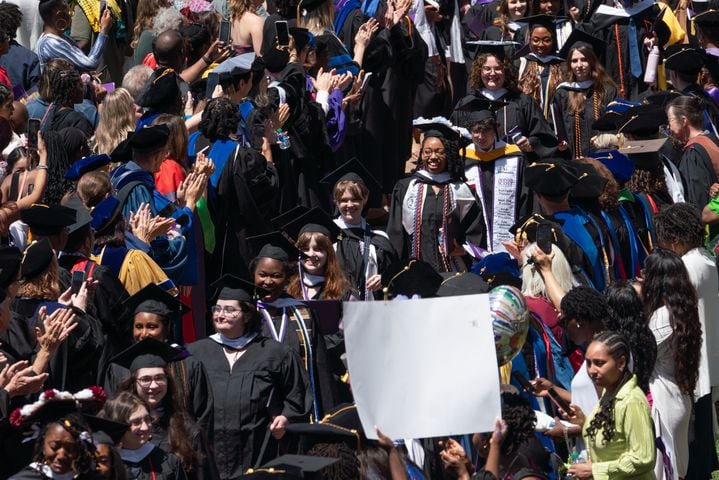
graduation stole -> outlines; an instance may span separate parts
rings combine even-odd
[[[100,0],[74,0],[74,3],[80,7],[87,18],[91,28],[94,33],[99,33],[100,29],[100,20],[101,12],[99,11],[100,7]],[[109,8],[114,18],[120,19],[122,13],[121,9],[116,2],[116,0],[107,0],[107,8]],[[70,9],[72,12],[72,3]]]
[[[498,147],[487,152],[477,151],[473,145],[466,147],[466,159],[488,162],[493,162],[494,171],[492,217],[490,222],[485,195],[483,174],[479,165],[469,165],[466,169],[466,174],[469,186],[474,186],[479,198],[488,237],[488,249],[492,252],[506,251],[501,241],[512,241],[510,229],[516,220],[517,189],[519,185],[519,175],[522,158],[520,149],[515,145],[508,145],[503,142],[497,142]]]

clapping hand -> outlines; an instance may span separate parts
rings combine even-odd
[[[38,313],[38,321],[43,325],[43,329],[35,327],[36,338],[40,348],[51,354],[55,352],[59,347],[68,337],[73,330],[77,327],[76,316],[72,309],[64,308],[57,309],[50,315],[46,314],[46,307],[43,306]],[[88,288],[85,287],[85,293]],[[83,287],[79,290],[82,291]]]

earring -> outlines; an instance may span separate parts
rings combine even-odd
[[[59,19],[55,21],[55,28],[60,31],[64,32],[68,27],[68,23],[66,20],[62,19]],[[63,26],[61,26],[60,27],[61,21]]]

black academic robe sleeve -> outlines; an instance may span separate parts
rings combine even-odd
[[[390,242],[394,250],[397,254],[399,260],[403,261],[411,258],[410,243],[410,237],[405,230],[402,223],[402,211],[404,199],[411,178],[406,178],[400,180],[396,183],[392,193],[388,222],[386,231],[389,237]]]
[[[686,202],[692,204],[700,211],[710,200],[709,193],[709,189],[713,183],[717,183],[717,177],[715,173],[709,156],[707,152],[701,145],[694,144],[685,149],[678,167],[680,173],[683,181]]]
[[[185,387],[187,391],[188,412],[195,418],[198,424],[207,434],[211,438],[213,430],[214,414],[214,400],[212,388],[206,370],[200,361],[191,356],[178,362],[174,362],[170,365],[175,365],[175,370],[182,368],[187,379]]]
[[[180,461],[175,455],[166,452],[156,446],[148,456],[138,462],[123,461],[128,479],[143,480],[187,480],[187,476],[181,465]]]

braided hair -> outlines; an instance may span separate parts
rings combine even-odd
[[[0,32],[5,33],[10,40],[15,38],[17,29],[22,25],[22,13],[18,5],[8,2],[2,2],[0,5]]]
[[[72,107],[75,103],[77,90],[81,84],[81,79],[80,74],[76,69],[72,68],[55,71],[50,78],[50,89],[52,97],[52,102],[59,106],[67,106]]]
[[[48,205],[60,203],[65,193],[72,190],[73,186],[72,182],[64,179],[65,173],[70,166],[69,153],[65,147],[62,136],[58,131],[46,131],[43,136],[47,152],[48,178],[53,180],[48,182],[44,193],[42,202]]]
[[[599,402],[599,407],[596,414],[592,419],[586,431],[587,436],[593,440],[597,435],[601,430],[603,439],[601,443],[605,444],[609,442],[613,439],[616,432],[614,415],[616,395],[621,388],[632,376],[632,371],[628,368],[631,351],[629,344],[626,339],[621,333],[609,330],[605,330],[594,337],[593,343],[596,342],[604,344],[610,356],[617,360],[624,356],[627,364],[626,368],[616,387],[610,391],[606,390]]]
[[[454,140],[448,139],[442,136],[425,135],[422,141],[420,152],[420,159],[415,170],[416,171],[425,167],[421,152],[424,148],[425,143],[430,138],[438,138],[442,143],[445,150],[446,160],[446,170],[453,181],[466,181],[463,157],[462,159],[459,153],[460,148],[458,142]]]
[[[536,417],[529,402],[519,394],[504,393],[501,395],[502,405],[502,417],[507,425],[507,433],[502,443],[501,448],[503,455],[512,455],[519,451],[520,447],[528,441],[534,436],[536,421]]]
[[[360,462],[354,449],[342,442],[334,443],[316,443],[307,451],[307,455],[329,458],[338,458],[338,462],[324,468],[320,472],[321,478],[329,480],[349,480],[357,478],[360,468]]]
[[[73,469],[78,476],[74,478],[95,478],[94,463],[94,446],[89,435],[90,429],[80,415],[75,413],[71,413],[66,415],[55,421],[49,422],[43,427],[36,443],[33,455],[33,461],[44,464],[46,459],[44,453],[45,436],[52,427],[59,426],[71,435],[77,446],[77,450],[78,454],[72,465]]]

